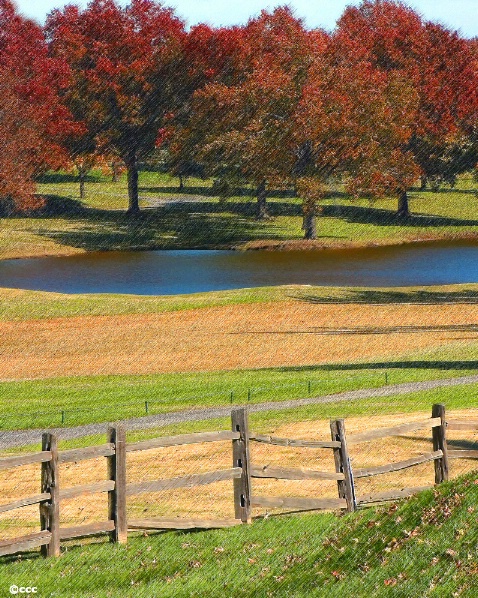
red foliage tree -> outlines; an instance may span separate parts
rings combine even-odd
[[[132,0],[129,6],[122,8],[113,0],[92,0],[84,11],[73,5],[53,11],[47,21],[46,28],[51,55],[67,59],[73,74],[73,83],[67,95],[68,106],[83,104],[86,108],[83,119],[90,134],[103,140],[113,153],[117,153],[126,166],[128,174],[129,213],[139,212],[138,189],[138,161],[145,158],[155,147],[161,131],[190,94],[192,84],[189,78],[185,51],[186,35],[183,22],[170,10],[151,0]]]
[[[195,131],[201,142],[200,159],[205,163],[208,173],[219,177],[228,176],[235,180],[245,180],[255,185],[257,190],[257,218],[266,217],[267,184],[292,179],[292,168],[295,158],[292,132],[293,122],[291,117],[300,98],[310,59],[309,37],[300,20],[295,18],[289,8],[279,8],[271,13],[263,12],[258,18],[250,21],[243,30],[243,40],[246,53],[243,59],[241,72],[237,76],[212,82],[196,93],[190,130]]]
[[[400,79],[416,92],[418,99],[412,121],[412,130],[408,144],[401,143],[395,147],[395,156],[400,151],[407,153],[412,152],[417,164],[423,163],[423,158],[430,150],[430,146],[456,141],[474,125],[478,111],[478,85],[469,45],[455,32],[450,31],[440,25],[424,22],[416,12],[402,3],[390,0],[365,0],[360,6],[347,8],[338,23],[335,38],[338,53],[358,65],[365,62],[389,79]],[[405,217],[409,214],[406,189],[400,183],[398,214]],[[393,171],[400,173],[395,167]]]
[[[350,192],[356,194],[367,191],[377,195],[386,192],[396,192],[413,181],[418,172],[409,153],[399,150],[411,137],[411,122],[417,100],[412,88],[401,77],[387,77],[373,66],[366,58],[359,59],[344,52],[333,35],[324,46],[321,42],[309,70],[307,84],[304,88],[303,96],[295,115],[295,137],[301,149],[296,167],[299,187],[304,189],[307,208],[305,226],[307,238],[315,238],[315,203],[320,197],[330,177],[347,177]]]
[[[188,73],[195,91],[212,84],[233,85],[244,79],[247,68],[246,62],[249,53],[243,27],[227,27],[215,28],[200,23],[189,31],[185,48],[188,64]],[[182,109],[175,115],[164,144],[168,151],[168,167],[171,173],[180,178],[180,191],[187,176],[204,176],[205,170],[198,157],[199,149],[203,143],[208,124],[215,120],[213,113],[210,120],[198,124],[198,118],[193,125],[191,118],[192,101],[183,103]]]
[[[0,198],[15,209],[24,210],[37,207],[38,201],[33,198],[34,178],[47,168],[59,168],[64,162],[66,157],[61,145],[61,138],[72,130],[68,112],[60,103],[58,92],[67,83],[68,69],[61,61],[50,59],[47,54],[47,48],[41,29],[34,23],[17,14],[13,5],[9,0],[0,0],[0,137],[1,141],[0,162]]]

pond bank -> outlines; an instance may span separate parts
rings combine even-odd
[[[448,234],[421,234],[401,239],[393,238],[381,238],[366,240],[340,240],[328,238],[319,238],[315,240],[295,239],[286,240],[282,239],[260,239],[231,244],[218,244],[210,243],[198,246],[196,245],[188,246],[140,245],[125,246],[120,249],[113,247],[104,249],[100,251],[113,251],[136,252],[163,250],[220,250],[243,251],[305,251],[363,249],[381,247],[393,247],[426,245],[442,242],[478,242],[478,233],[468,231],[461,234],[452,233]],[[36,248],[13,242],[11,247],[0,248],[0,261],[5,260],[62,257],[87,254],[97,250],[84,249],[77,247],[55,244],[47,245],[40,245]]]

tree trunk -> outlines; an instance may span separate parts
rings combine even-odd
[[[401,192],[399,196],[398,203],[397,216],[400,217],[409,217],[410,215],[408,199],[407,191],[406,190]]]
[[[112,182],[115,183],[119,182],[119,176],[118,167],[116,162],[113,162],[111,166],[112,168]]]
[[[315,211],[313,211],[304,215],[304,238],[308,240],[313,240],[317,239],[317,235],[316,216]]]
[[[138,173],[136,157],[126,163],[127,169],[128,193],[129,203],[129,207],[126,214],[138,214],[140,210],[139,206],[138,187]]]
[[[304,231],[304,239],[311,240],[317,239],[317,218],[316,220],[317,213],[316,200],[310,199],[305,200],[303,206],[303,221],[302,228]]]
[[[268,217],[267,208],[267,202],[266,204],[267,197],[266,182],[264,179],[259,185],[256,192],[257,200],[257,211],[256,218],[259,220],[264,219]]]
[[[179,191],[183,191],[184,189],[184,183],[182,174],[180,174],[178,175],[179,179]]]
[[[85,186],[86,172],[83,168],[79,168],[79,183],[80,199],[84,199],[85,197]]]
[[[428,182],[428,178],[425,174],[420,177],[420,181],[421,185],[420,186],[420,190],[423,191],[425,190]]]

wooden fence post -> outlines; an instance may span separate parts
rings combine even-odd
[[[433,448],[434,451],[441,450],[443,454],[442,458],[434,460],[435,474],[435,483],[438,484],[448,480],[449,474],[449,469],[447,445],[446,434],[446,427],[445,406],[442,404],[434,404],[432,408],[432,418],[441,418],[441,425],[432,428]]]
[[[58,446],[56,436],[50,433],[43,433],[42,438],[42,451],[50,451],[52,455],[51,461],[43,462],[41,468],[41,493],[50,493],[50,499],[40,503],[40,523],[42,531],[46,530],[51,533],[51,538],[49,544],[41,546],[41,554],[46,557],[51,556],[59,557],[60,553],[60,522],[59,501],[60,501]]]
[[[232,432],[239,432],[240,438],[232,441],[233,455],[233,467],[242,467],[242,477],[233,479],[234,485],[235,518],[240,520],[244,523],[251,523],[252,519],[251,494],[251,484],[250,465],[248,415],[246,409],[242,408],[231,411]]]
[[[126,430],[121,426],[116,425],[108,428],[108,442],[113,443],[115,447],[115,452],[113,456],[108,457],[108,479],[114,481],[115,485],[114,489],[108,492],[108,501],[109,519],[114,521],[114,529],[110,535],[110,541],[125,544],[127,540],[126,494]]]
[[[345,424],[343,419],[338,419],[330,422],[332,441],[339,441],[342,445],[338,448],[334,448],[334,458],[337,473],[343,473],[346,479],[337,481],[339,498],[345,499],[347,504],[347,511],[355,511],[357,507],[356,502],[353,475],[348,452],[345,430]]]

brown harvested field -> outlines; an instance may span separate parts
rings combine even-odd
[[[443,330],[389,331],[390,326],[427,326],[478,325],[478,306],[467,304],[413,305],[315,304],[298,301],[215,307],[157,314],[113,316],[89,316],[0,323],[0,344],[2,355],[0,363],[0,380],[80,375],[133,374],[219,370],[319,364],[327,362],[340,362],[399,355],[410,351],[428,349],[476,338],[476,332]],[[356,329],[354,333],[336,334],[340,328]],[[375,334],[357,329],[375,327]],[[331,329],[326,333],[319,333],[320,328]]]
[[[127,482],[132,483],[231,468],[232,455],[230,442],[218,442],[165,448],[129,453],[127,457]],[[232,480],[190,489],[183,489],[139,495],[128,498],[128,517],[133,518],[175,517],[208,518],[234,518]],[[432,450],[430,429],[423,429],[412,433],[350,446],[351,461],[354,468],[376,466],[407,459]],[[331,449],[290,448],[251,442],[251,462],[258,466],[300,467],[326,471],[335,471]],[[383,491],[434,484],[433,463],[429,462],[398,472],[356,480],[356,492],[358,496]],[[293,481],[254,479],[252,489],[255,496],[296,496],[308,498],[337,497],[336,483],[331,481]],[[107,499],[105,493],[61,501],[61,525],[67,527],[107,519]],[[1,472],[3,504],[38,493],[40,486],[40,466],[36,464]],[[106,459],[98,458],[77,463],[68,463],[60,466],[60,484],[61,488],[106,480]],[[38,528],[38,505],[0,514],[0,536],[13,537]],[[390,426],[430,417],[430,412],[347,418],[346,427],[348,436],[365,430]],[[266,432],[275,436],[299,439],[330,440],[329,420],[288,423]],[[453,431],[448,433],[449,449],[463,449],[478,441],[478,432]],[[450,460],[450,475],[454,477],[476,468],[476,460]],[[478,419],[478,409],[449,412],[448,419]],[[254,509],[253,516],[266,514],[266,509]],[[273,508],[272,513],[281,511]]]

